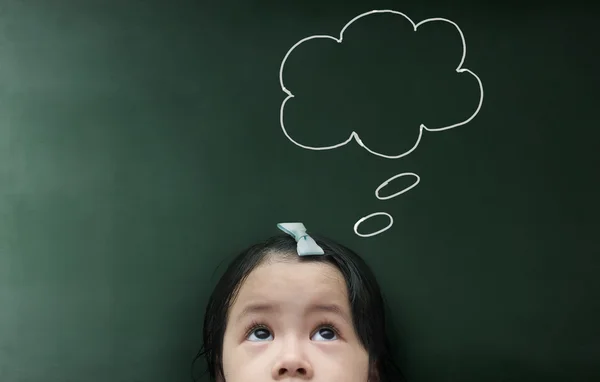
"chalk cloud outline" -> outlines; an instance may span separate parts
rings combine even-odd
[[[419,145],[424,130],[431,132],[435,132],[447,130],[467,124],[478,114],[482,106],[484,97],[484,93],[482,81],[475,73],[468,69],[462,67],[466,57],[466,43],[464,35],[462,31],[458,25],[452,21],[444,18],[429,18],[415,24],[408,16],[401,12],[392,10],[373,10],[361,14],[353,18],[342,28],[339,38],[328,35],[313,35],[302,39],[295,43],[288,51],[281,62],[279,74],[280,85],[283,91],[288,96],[281,102],[280,113],[280,126],[287,138],[296,145],[304,149],[313,150],[329,150],[341,147],[349,143],[354,139],[360,146],[370,153],[377,156],[388,159],[398,159],[408,155],[414,151]],[[284,118],[284,112],[286,103],[295,96],[290,90],[286,88],[283,79],[283,71],[288,58],[295,48],[305,42],[315,39],[326,39],[333,40],[341,44],[343,41],[343,35],[346,29],[354,22],[364,17],[375,14],[384,14],[387,13],[401,16],[410,22],[416,34],[418,27],[427,23],[438,21],[448,23],[454,26],[460,35],[462,44],[463,51],[461,59],[455,71],[460,74],[467,73],[471,75],[477,80],[480,91],[480,95],[478,105],[475,111],[470,117],[463,121],[451,125],[434,128],[428,127],[424,124],[420,124],[418,137],[413,147],[402,153],[395,155],[389,155],[377,152],[371,149],[363,142],[355,131],[352,131],[350,135],[345,141],[329,146],[309,146],[299,143],[290,136],[285,127]]]

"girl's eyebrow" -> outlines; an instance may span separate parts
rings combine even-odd
[[[332,313],[342,318],[350,325],[352,325],[351,320],[347,313],[338,305],[333,303],[329,304],[323,304],[316,303],[308,305],[305,312],[307,314],[317,312],[327,312]],[[242,310],[237,317],[237,321],[240,321],[246,315],[258,313],[277,313],[280,309],[279,305],[267,303],[248,303]]]

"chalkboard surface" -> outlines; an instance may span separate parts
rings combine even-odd
[[[224,264],[244,247],[275,233],[279,221],[303,221],[312,231],[331,236],[359,252],[375,270],[389,303],[399,364],[411,382],[522,381],[600,381],[599,118],[598,8],[578,6],[441,5],[434,2],[272,2],[126,1],[6,0],[0,6],[0,382],[129,382],[190,381],[190,364],[201,344],[203,308]],[[374,9],[394,9],[415,22],[440,17],[456,23],[466,40],[464,66],[480,79],[485,96],[478,112],[469,122],[445,131],[420,130],[448,126],[468,120],[478,108],[481,90],[474,75],[457,71],[464,49],[456,26],[439,20],[417,27],[396,14],[378,14],[360,19],[346,30],[342,44],[330,39],[311,40],[296,47],[285,64],[284,85],[295,96],[285,104],[284,125],[291,138],[311,147],[337,145],[356,131],[366,148],[394,156],[418,147],[402,158],[390,159],[372,154],[354,140],[332,150],[306,150],[289,140],[281,126],[281,105],[286,98],[279,77],[282,59],[294,44],[311,35],[338,36],[352,18]],[[391,199],[379,200],[374,191],[386,180],[400,173],[415,173],[421,180],[415,187]],[[354,233],[354,223],[375,212],[388,212],[395,224],[377,236],[361,237]],[[401,192],[416,181],[414,175],[392,180],[379,197]],[[361,223],[359,232],[375,232],[388,225],[388,218],[380,214]]]

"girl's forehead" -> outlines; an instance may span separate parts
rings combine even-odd
[[[240,288],[234,307],[238,302],[257,301],[270,301],[274,302],[294,300],[300,302],[312,303],[321,301],[325,301],[342,305],[347,309],[348,295],[345,281],[340,271],[331,264],[319,262],[305,262],[271,261],[260,265],[251,272]]]
[[[322,286],[334,287],[343,285],[345,282],[342,274],[336,267],[328,263],[318,262],[271,261],[260,265],[253,270],[249,275],[246,281],[248,286],[259,287],[270,284],[282,284],[293,283],[304,284],[317,287]]]

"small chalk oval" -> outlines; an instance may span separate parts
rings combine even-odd
[[[393,226],[393,217],[389,214],[385,212],[376,212],[361,218],[356,222],[354,226],[354,230],[357,235],[361,237],[369,237],[374,236],[386,231]],[[385,227],[377,231],[370,233],[365,234],[359,233],[358,228],[362,223],[376,216],[386,216],[389,220],[389,224]]]
[[[386,200],[391,199],[400,195],[410,190],[416,186],[420,181],[420,177],[414,173],[409,172],[405,173],[401,173],[393,176],[388,179],[379,185],[375,192],[376,197],[381,200]],[[382,189],[388,186],[389,182],[390,182],[398,178],[404,177],[406,176],[411,176],[415,178],[415,181],[410,185],[392,195],[382,197],[379,194]]]

